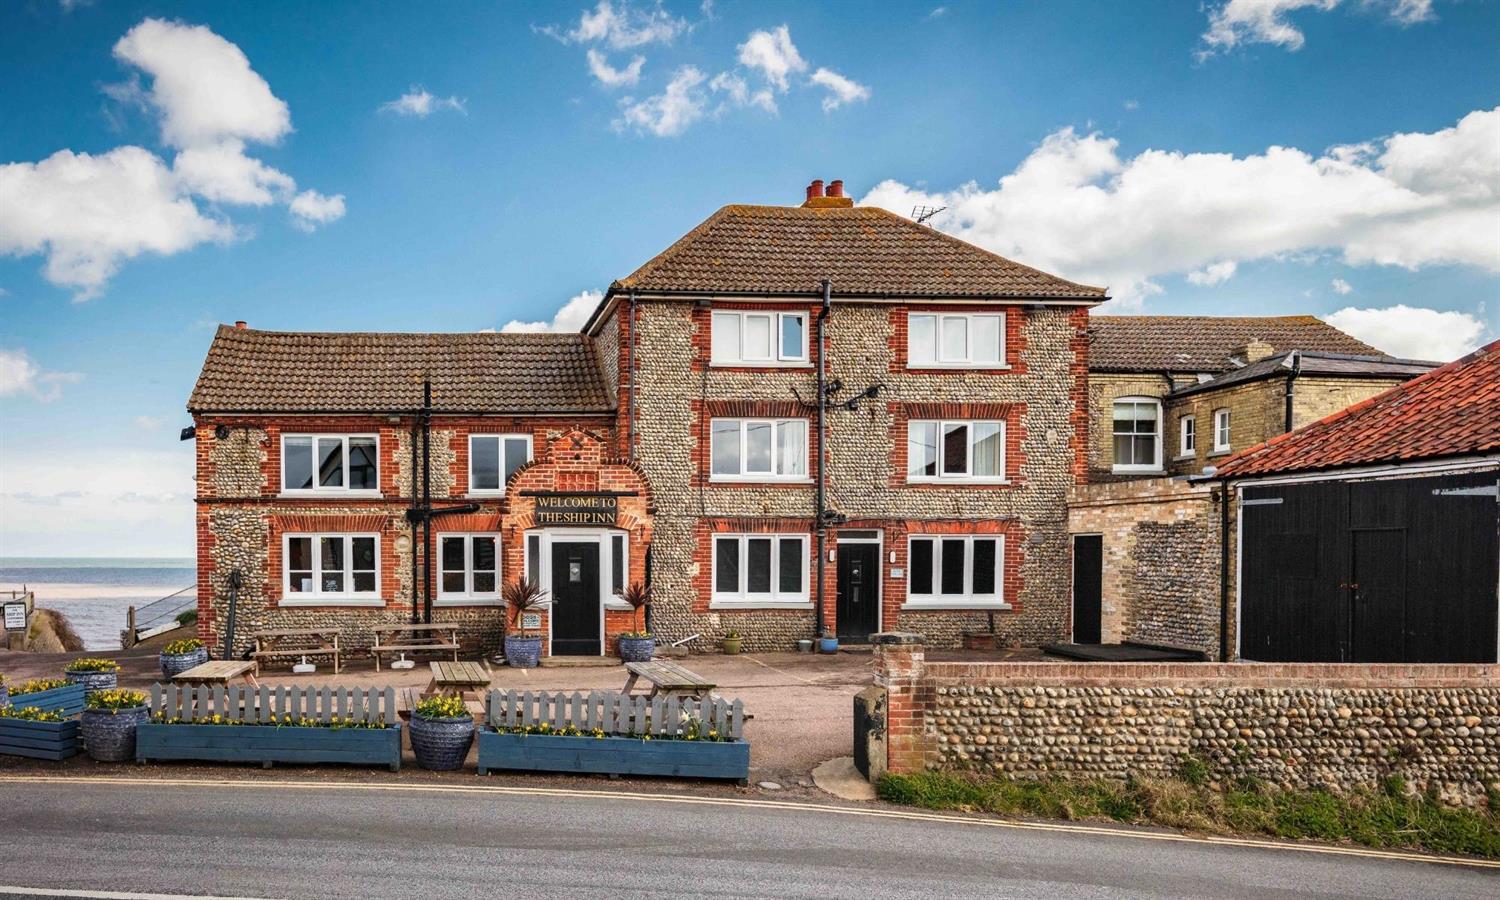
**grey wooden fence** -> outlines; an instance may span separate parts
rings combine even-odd
[[[586,732],[598,728],[610,735],[679,735],[696,725],[701,736],[711,730],[735,740],[742,738],[744,717],[743,702],[712,696],[697,699],[688,697],[631,695],[614,692],[571,693],[493,690],[487,694],[488,723],[495,727],[510,728],[547,724],[554,728],[570,726]]]
[[[336,717],[346,720],[379,721],[391,726],[398,721],[396,691],[391,687],[365,689],[327,686],[292,687],[154,684],[149,691],[149,707],[153,717],[159,713],[188,722],[207,719],[216,714],[228,720],[247,723],[269,723],[273,715],[279,718],[289,716],[326,722]]]

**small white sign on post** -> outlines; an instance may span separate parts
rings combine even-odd
[[[10,602],[4,604],[4,626],[9,631],[24,631],[27,626],[27,610],[25,602]]]
[[[540,630],[542,622],[541,613],[523,613],[521,617],[521,626],[522,630]]]

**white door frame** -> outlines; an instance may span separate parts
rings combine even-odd
[[[876,597],[877,619],[875,631],[877,633],[883,630],[883,584],[886,568],[884,545],[884,529],[850,529],[851,532],[874,530],[876,534],[875,538],[861,537],[844,537],[842,531],[836,535],[835,548],[842,544],[875,544],[877,548]],[[837,606],[838,584],[837,554],[835,555],[835,631],[837,627]]]
[[[626,554],[623,571],[629,572],[629,531],[617,528],[586,528],[548,527],[529,529],[523,534],[523,571],[529,571],[530,536],[539,536],[538,585],[550,594],[552,590],[552,547],[554,543],[597,543],[599,547],[598,597],[598,612],[600,656],[608,654],[605,630],[605,609],[629,609],[610,592],[610,581],[612,570],[612,557],[611,536],[624,534]],[[549,608],[547,619],[547,642],[548,656],[552,655],[553,628],[554,616]]]

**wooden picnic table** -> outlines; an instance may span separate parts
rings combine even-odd
[[[481,700],[483,691],[489,687],[491,676],[481,663],[469,661],[454,662],[444,661],[434,661],[430,663],[432,677],[424,696],[442,693],[455,693],[466,700]]]
[[[330,655],[333,661],[333,674],[339,674],[341,661],[338,628],[308,628],[304,629],[274,629],[253,632],[251,636],[254,643],[254,649],[250,655],[256,661],[307,656]],[[305,646],[309,640],[314,646]]]
[[[172,680],[176,682],[229,685],[232,680],[242,678],[250,685],[259,687],[257,678],[258,663],[254,661],[234,660],[211,660],[177,674]]]
[[[404,624],[372,626],[371,631],[376,637],[370,649],[377,671],[380,671],[381,654],[433,651],[452,651],[454,662],[458,662],[459,644],[458,636],[459,626],[455,623],[408,623]]]
[[[706,680],[697,674],[676,663],[665,661],[628,662],[624,665],[629,673],[623,690],[623,694],[630,694],[638,679],[645,678],[651,686],[648,696],[687,696],[699,698],[712,694],[717,684]]]

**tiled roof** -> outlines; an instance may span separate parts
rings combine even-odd
[[[275,332],[219,326],[187,407],[193,412],[386,412],[420,408],[424,375],[432,380],[434,409],[446,412],[607,412],[613,410],[590,338],[580,334],[464,333],[363,333]]]
[[[835,295],[1069,299],[1106,300],[1105,290],[1071,282],[1007,259],[878,207],[797,207],[730,205],[722,208],[631,275],[612,285],[612,290],[770,294],[810,294],[819,290],[822,279],[831,279]]]
[[[1420,375],[1437,367],[1436,363],[1381,356],[1363,356],[1314,352],[1292,351],[1260,360],[1216,376],[1209,380],[1178,389],[1172,393],[1173,397],[1189,395],[1245,383],[1268,377],[1285,377],[1296,365],[1299,375],[1308,376],[1407,379]]]
[[[1500,451],[1500,340],[1474,353],[1311,424],[1236,454],[1217,468],[1220,476],[1237,477],[1482,454]]]
[[[1223,372],[1237,367],[1230,357],[1256,339],[1270,345],[1278,353],[1296,350],[1375,356],[1383,355],[1377,350],[1311,315],[1268,317],[1155,316],[1099,316],[1091,318],[1090,368],[1102,371],[1144,372]]]

